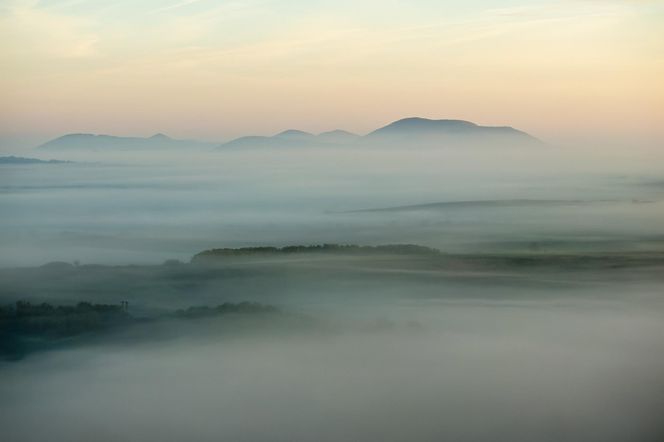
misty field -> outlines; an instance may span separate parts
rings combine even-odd
[[[0,442],[664,442],[664,0],[523,1],[345,0],[0,0]]]
[[[250,151],[134,158],[66,155],[73,163],[2,165],[0,188],[3,208],[0,300],[1,304],[0,418],[6,440],[160,440],[262,440],[647,441],[658,440],[664,408],[664,242],[662,192],[656,168],[642,164],[612,163],[569,167],[564,154],[547,152],[525,153],[529,166],[516,166],[498,153],[486,168],[467,153],[424,150],[416,157],[399,150],[290,149],[278,152]]]

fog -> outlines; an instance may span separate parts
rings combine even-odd
[[[34,152],[31,156],[76,161],[68,164],[0,165],[0,306],[23,301],[71,306],[81,301],[114,305],[129,301],[130,325],[58,339],[43,346],[26,338],[26,353],[0,362],[0,419],[4,439],[15,441],[64,440],[209,441],[385,440],[390,441],[657,441],[664,435],[661,420],[664,410],[664,164],[656,153],[629,154],[592,148],[574,149],[544,145],[534,148],[464,149],[352,146],[271,149],[199,150],[188,152]],[[415,244],[440,249],[440,254],[403,255],[379,254],[271,253],[223,258],[210,265],[189,262],[201,250],[258,246],[314,245],[327,243],[368,245]],[[278,308],[271,315],[232,315],[185,320],[172,313],[179,309],[250,301]]]
[[[232,332],[202,340],[200,336],[134,346],[68,350],[37,357],[3,368],[0,406],[5,437],[12,441],[61,440],[194,440],[198,441],[227,440],[450,440],[493,441],[497,440],[654,441],[661,437],[664,385],[663,330],[661,308],[656,312],[624,302],[553,302],[529,301],[473,302],[440,300],[393,305],[391,325],[378,327],[370,319],[343,321],[326,316],[328,325],[324,331],[283,331],[279,325],[268,325],[260,331]],[[410,327],[406,321],[418,321],[419,327]],[[644,294],[630,293],[631,300]]]
[[[610,153],[600,154],[546,146],[534,149],[481,149],[477,150],[347,148],[303,148],[196,151],[186,155],[171,152],[105,153],[49,152],[46,157],[82,161],[76,164],[0,166],[1,234],[6,251],[0,258],[0,266],[39,265],[52,260],[77,261],[88,263],[158,263],[171,257],[185,260],[198,251],[215,246],[284,245],[295,243],[349,242],[372,243],[414,242],[459,251],[478,244],[484,250],[492,242],[520,240],[578,240],[579,234],[586,240],[648,240],[661,235],[662,203],[662,163],[647,155],[634,155],[628,159]],[[590,203],[556,207],[473,208],[399,213],[337,213],[348,211],[429,203],[496,199],[565,200]]]

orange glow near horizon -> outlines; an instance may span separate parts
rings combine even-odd
[[[54,136],[71,131],[143,136],[162,131],[176,137],[222,140],[245,134],[270,134],[290,127],[315,132],[340,128],[362,133],[405,116],[466,119],[485,125],[510,125],[546,139],[623,138],[657,143],[664,140],[664,9],[658,1],[565,1],[554,4],[514,2],[497,10],[491,1],[475,1],[462,8],[428,1],[389,4],[382,13],[376,13],[386,2],[370,1],[357,8],[350,2],[315,2],[306,8],[296,2],[205,2],[153,2],[104,8],[99,2],[42,2],[18,0],[0,8],[0,48],[2,52],[0,135],[31,135]]]

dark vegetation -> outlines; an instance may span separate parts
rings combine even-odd
[[[290,311],[310,302],[314,297],[353,301],[362,296],[378,296],[384,301],[391,296],[436,299],[441,297],[493,299],[527,297],[574,286],[578,296],[592,296],[596,282],[637,280],[659,285],[664,277],[664,252],[560,254],[538,252],[514,254],[446,254],[431,248],[411,245],[369,246],[346,245],[321,245],[317,246],[261,247],[210,250],[196,255],[190,264],[171,259],[160,265],[134,265],[114,266],[56,262],[34,268],[0,269],[0,303],[15,303],[0,308],[0,357],[19,358],[24,354],[98,336],[108,337],[124,333],[128,342],[166,335],[177,338],[184,328],[189,332],[203,336],[201,323],[216,329],[230,330],[238,327],[250,331],[267,325],[272,333],[277,316],[283,320],[281,325],[301,326],[305,321],[282,314],[269,305],[278,304]],[[217,321],[221,317],[252,317],[257,320],[237,322]],[[93,293],[96,304],[75,301],[89,299]],[[193,305],[219,305],[215,307],[189,307]],[[268,324],[261,320],[271,314]],[[246,303],[247,298],[261,303]],[[128,301],[131,309],[122,304]]]
[[[136,318],[129,313],[128,305],[125,301],[118,305],[112,304],[94,304],[87,302],[80,302],[75,305],[54,305],[47,303],[34,304],[26,301],[19,301],[14,304],[0,307],[0,359],[19,359],[27,354],[38,350],[54,348],[69,343],[74,343],[75,338],[86,336],[99,336],[107,332],[116,331],[134,325],[154,324],[166,320],[187,320],[220,317],[226,315],[274,314],[280,311],[274,307],[251,302],[225,303],[215,307],[197,306],[147,318]]]
[[[326,254],[357,255],[439,255],[440,251],[432,248],[410,244],[402,244],[371,246],[331,244],[324,244],[320,245],[301,245],[281,247],[261,247],[227,248],[213,249],[202,252],[196,255],[192,258],[192,262],[200,262],[212,258],[232,256],[283,255],[309,253]]]
[[[551,269],[580,270],[631,267],[647,267],[664,265],[664,252],[656,251],[600,252],[559,253],[540,252],[539,243],[533,242],[529,244],[531,252],[513,253],[501,253],[455,254],[445,253],[437,249],[418,245],[408,244],[381,245],[375,246],[327,244],[317,245],[300,245],[281,247],[268,247],[221,248],[207,250],[194,255],[191,260],[191,264],[206,263],[213,263],[218,260],[224,263],[233,262],[224,258],[257,257],[285,257],[300,254],[367,258],[366,263],[373,263],[379,267],[395,265],[410,268],[409,263],[429,269],[456,269],[460,266],[468,270],[506,269],[513,270],[528,267],[543,269]],[[175,260],[168,260],[163,265],[174,266],[181,263]],[[372,258],[395,258],[391,261],[372,260]]]
[[[276,313],[280,310],[273,306],[250,302],[241,302],[239,303],[225,303],[216,307],[200,306],[190,307],[186,309],[180,309],[175,312],[175,316],[178,318],[192,319],[212,317],[227,314],[246,314],[269,313]]]
[[[0,268],[0,304],[26,300],[35,303],[71,304],[94,295],[94,302],[117,305],[123,301],[129,301],[133,315],[150,317],[195,305],[215,305],[225,302],[237,303],[249,299],[266,304],[297,305],[314,297],[335,293],[351,295],[366,293],[417,293],[421,296],[432,297],[446,296],[487,297],[486,284],[492,284],[491,296],[499,297],[502,289],[511,296],[521,292],[528,293],[538,287],[546,290],[559,287],[558,282],[585,288],[589,282],[606,280],[608,275],[613,279],[653,281],[660,283],[664,276],[664,252],[586,253],[548,253],[533,244],[531,253],[479,254],[449,254],[418,246],[296,246],[280,248],[266,247],[209,250],[196,255],[190,264],[171,259],[160,265],[124,265],[118,266],[56,262],[33,268]]]
[[[253,271],[288,266],[292,271],[289,277],[299,277],[294,269],[299,265],[304,266],[309,274],[326,271],[332,269],[343,272],[347,277],[352,278],[378,271],[406,272],[421,270],[437,272],[439,277],[449,277],[451,272],[462,270],[468,274],[488,272],[506,272],[512,274],[539,272],[545,274],[574,271],[580,277],[591,272],[609,269],[639,269],[647,272],[660,271],[664,266],[664,251],[588,252],[542,252],[539,243],[533,241],[530,245],[530,252],[504,253],[451,254],[432,248],[409,244],[369,246],[328,244],[307,246],[229,248],[213,249],[199,253],[191,259],[191,264],[219,265],[229,270],[247,258],[276,258],[268,262],[273,265],[254,266]],[[314,258],[315,256],[336,258],[328,262],[305,261],[300,264],[278,259],[296,255]],[[199,272],[204,272],[204,266],[200,266]]]
[[[103,329],[115,324],[126,321],[130,318],[127,311],[123,305],[93,304],[86,302],[80,302],[73,306],[54,306],[48,303],[34,304],[24,301],[19,301],[12,305],[0,307],[0,330],[3,334],[10,333],[25,335],[34,335],[60,337],[76,335],[87,331]]]

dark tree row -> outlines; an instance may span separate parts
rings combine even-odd
[[[275,307],[252,302],[242,302],[240,303],[225,303],[216,307],[200,306],[190,307],[186,309],[181,309],[176,312],[176,316],[182,318],[195,318],[216,316],[226,314],[231,314],[238,313],[242,314],[251,313],[274,313],[279,310]]]
[[[441,253],[436,249],[417,245],[407,244],[402,244],[371,246],[328,244],[320,245],[301,245],[281,247],[256,247],[234,248],[223,248],[207,250],[198,254],[193,257],[192,262],[218,257],[233,256],[268,255],[285,254],[312,253],[350,254],[367,255],[389,254],[406,255],[436,255]]]

